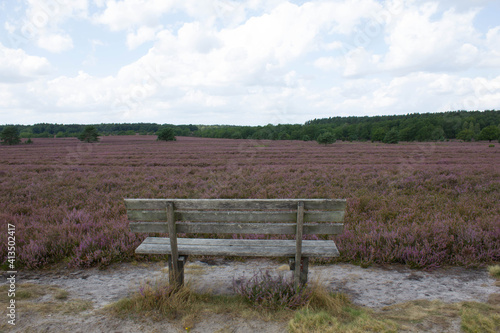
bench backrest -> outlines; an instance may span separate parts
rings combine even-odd
[[[275,234],[294,235],[297,231],[298,204],[303,205],[303,234],[323,234],[328,235],[341,233],[343,229],[343,221],[346,204],[345,199],[125,199],[131,230],[135,232],[169,233],[167,207],[172,204],[176,233],[204,233],[227,234]]]

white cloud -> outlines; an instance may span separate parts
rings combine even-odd
[[[314,66],[319,69],[326,71],[335,70],[339,69],[339,65],[337,61],[334,57],[318,57],[314,62]]]
[[[144,25],[151,26],[157,26],[159,23],[159,18],[174,7],[175,1],[161,0],[150,0],[146,1],[142,0],[125,0],[121,1],[109,0],[106,3],[106,9],[101,13],[94,16],[94,22],[106,25],[113,31],[125,30],[140,27]]]
[[[473,22],[478,10],[471,10],[464,13],[457,13],[452,9],[444,12],[440,18],[436,4],[427,3],[418,8],[412,7],[405,9],[403,13],[397,17],[394,24],[386,28],[387,35],[386,41],[390,49],[384,58],[383,69],[409,69],[418,68],[419,70],[441,68],[462,68],[475,64],[477,51],[473,45],[478,42],[479,37],[474,28]]]
[[[88,11],[88,0],[67,0],[63,1],[45,0],[28,0],[26,6],[24,17],[20,18],[14,23],[6,23],[5,26],[11,36],[15,36],[15,44],[23,44],[30,41],[35,42],[39,47],[54,53],[59,53],[73,48],[73,42],[71,36],[60,26],[72,18],[86,19]]]
[[[20,49],[11,49],[4,46],[0,42],[0,82],[5,82],[16,83],[30,81],[42,76],[49,74],[51,67],[47,59],[42,57],[28,55],[26,52]]]
[[[481,65],[488,67],[496,67],[500,66],[500,26],[491,29],[487,32],[486,37],[487,50],[482,58]]]
[[[73,77],[68,77],[62,76],[49,81],[44,85],[37,88],[44,89],[46,95],[46,99],[55,105],[60,108],[71,109],[80,109],[84,107],[90,109],[107,109],[112,104],[115,99],[117,94],[126,90],[124,86],[126,83],[119,82],[116,78],[110,77],[101,78],[92,76],[85,72],[79,71],[77,76]]]
[[[220,96],[212,96],[203,91],[197,90],[188,90],[185,95],[180,101],[180,105],[188,106],[201,107],[218,107],[226,105],[225,99]]]
[[[126,42],[129,49],[134,49],[146,42],[153,41],[156,35],[156,32],[162,29],[162,26],[154,27],[142,26],[135,32],[128,33]]]
[[[401,75],[421,71],[456,71],[476,67],[484,60],[483,49],[495,44],[491,41],[483,42],[480,35],[474,27],[474,20],[478,12],[476,8],[460,12],[450,9],[444,12],[439,12],[437,2],[426,2],[419,5],[400,6],[391,10],[386,8],[374,13],[366,23],[359,25],[360,30],[351,34],[351,39],[344,40],[341,50],[342,56],[321,57],[315,63],[316,67],[326,70],[340,71],[346,77],[356,77],[385,72],[391,72],[397,75]],[[381,49],[377,40],[379,36],[384,38],[387,50]]]
[[[44,34],[46,33],[40,35],[37,41],[37,44],[39,47],[54,53],[59,53],[73,48],[73,42],[70,36],[66,35],[58,34]]]

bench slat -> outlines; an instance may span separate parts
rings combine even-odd
[[[212,255],[241,256],[276,257],[283,256],[294,257],[296,251],[295,240],[254,240],[198,239],[178,238],[178,251],[179,255]],[[304,240],[302,247],[302,256],[307,257],[311,256],[318,257],[335,257],[339,255],[338,249],[333,241],[329,240]],[[135,250],[139,254],[170,254],[170,242],[169,238],[149,237]]]
[[[151,209],[162,210],[166,209],[167,202],[173,202],[175,210],[180,210],[225,209],[229,210],[236,209],[247,210],[256,209],[260,210],[273,209],[296,210],[298,201],[303,201],[305,205],[305,210],[345,210],[346,204],[346,199],[125,199],[126,209],[135,210],[146,210]]]
[[[265,211],[175,211],[175,221],[208,222],[296,222],[297,212]],[[309,211],[304,213],[304,222],[341,222],[344,217],[344,211]],[[155,210],[129,210],[127,213],[129,220],[136,221],[166,221],[167,216],[165,211]]]
[[[202,222],[198,223],[180,222],[176,222],[176,229],[178,233],[216,233],[225,234],[275,234],[294,235],[296,232],[296,224],[290,223],[208,223]],[[333,235],[343,233],[343,223],[324,224],[304,224],[304,235],[316,234],[323,235]],[[129,222],[131,231],[136,232],[161,233],[168,233],[168,227],[166,223],[162,222]]]

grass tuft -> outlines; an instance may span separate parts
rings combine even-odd
[[[374,332],[397,332],[398,325],[388,319],[379,319],[366,309],[352,307],[348,307],[343,310],[352,317],[348,320],[344,320],[331,314],[326,311],[320,311],[307,308],[302,309],[296,312],[295,315],[288,325],[289,332],[294,333],[351,333]]]
[[[461,327],[465,333],[495,333],[500,331],[500,307],[491,305],[473,302],[464,302],[461,309],[460,313],[462,321]]]
[[[139,290],[130,297],[122,299],[113,304],[112,308],[117,314],[134,313],[148,313],[155,318],[160,317],[166,317],[172,319],[176,318],[190,307],[193,296],[189,288],[185,286],[178,288],[171,286],[166,279],[159,279],[154,281],[148,281],[140,286]]]
[[[318,283],[314,283],[309,286],[311,290],[311,296],[307,305],[310,308],[316,310],[322,310],[326,311],[330,314],[336,316],[340,316],[345,315],[344,309],[347,307],[352,306],[351,302],[348,297],[344,294],[338,293],[333,293],[329,292],[326,288]]]
[[[488,269],[490,275],[495,278],[500,279],[500,265],[492,265],[494,266],[489,266]]]

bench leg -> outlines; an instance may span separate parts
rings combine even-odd
[[[169,283],[172,285],[182,286],[184,282],[184,267],[187,260],[187,256],[179,256],[178,259],[177,263],[178,271],[178,276],[175,276],[174,272],[175,272],[172,265],[172,256],[169,255],[168,257],[169,279]]]
[[[308,257],[302,257],[299,269],[300,269],[300,284],[304,286],[307,282],[308,278],[308,261],[309,263]],[[296,268],[295,262],[295,258],[289,258],[289,262],[290,270],[294,271]]]

